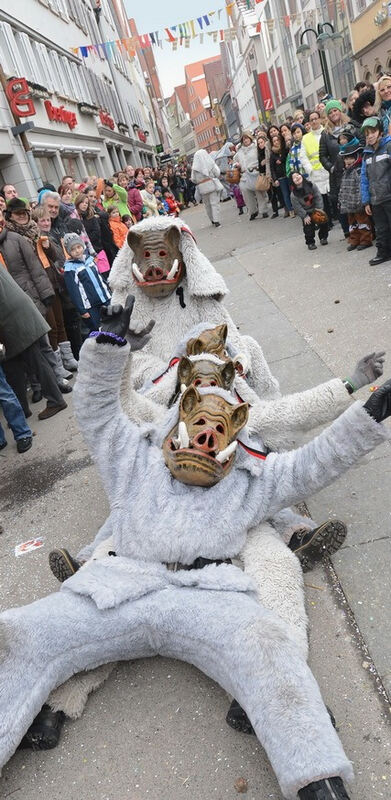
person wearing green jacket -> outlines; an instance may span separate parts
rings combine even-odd
[[[104,194],[103,207],[107,210],[109,206],[115,206],[118,210],[121,217],[125,215],[132,215],[127,203],[128,199],[128,194],[126,189],[110,181],[106,180],[104,182]]]

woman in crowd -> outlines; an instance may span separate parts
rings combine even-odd
[[[381,118],[383,125],[383,134],[391,134],[391,75],[383,75],[377,83],[376,90],[376,101],[375,106],[377,115]]]
[[[89,207],[89,201],[87,195],[84,193],[79,193],[75,199],[75,209],[70,215],[70,219],[77,219],[81,221],[82,225],[81,237],[82,237],[87,252],[94,257],[96,255],[96,251],[88,235],[84,226],[84,219]]]
[[[114,242],[111,230],[109,224],[109,219],[107,211],[100,207],[95,189],[89,188],[86,193],[88,200],[88,207],[86,212],[82,213],[82,219],[85,229],[98,256],[103,250],[111,267],[118,250]]]
[[[143,168],[139,167],[135,169],[134,176],[134,184],[136,188],[140,191],[145,188],[144,173],[144,172]]]
[[[365,119],[376,114],[376,107],[375,103],[376,99],[376,93],[374,88],[370,87],[369,89],[366,89],[360,93],[357,92],[357,97],[354,103],[351,115],[350,116],[350,123],[354,126],[357,137],[362,139],[361,127]]]
[[[191,175],[191,179],[198,188],[206,212],[212,224],[216,227],[220,227],[220,198],[222,185],[218,179],[220,172],[218,167],[208,152],[203,149],[199,149],[194,155]]]
[[[327,117],[327,121],[320,137],[319,154],[320,162],[329,174],[329,194],[333,216],[334,219],[339,219],[343,231],[346,238],[349,236],[349,226],[346,214],[341,214],[338,209],[338,198],[342,176],[343,168],[343,162],[339,154],[340,147],[339,146],[338,137],[344,127],[349,122],[349,118],[342,112],[342,103],[338,100],[329,100],[325,107],[325,113]]]
[[[116,206],[121,217],[125,214],[131,214],[127,204],[128,198],[128,193],[126,188],[110,180],[104,180],[103,183],[103,195],[104,193],[103,206],[106,211],[109,206]],[[100,194],[102,190],[101,182],[98,182],[97,194]]]
[[[302,125],[304,125],[305,115],[305,113],[303,109],[299,108],[300,109],[296,109],[293,115],[293,119],[294,123],[298,123]]]
[[[285,145],[285,149],[288,151],[292,143],[292,139],[291,126],[286,123],[285,123],[280,126],[279,132],[283,140]]]
[[[259,174],[265,176],[265,184],[269,184],[267,190],[268,198],[271,203],[273,212],[272,218],[278,217],[278,198],[277,191],[273,190],[270,167],[270,146],[267,134],[264,130],[260,129],[257,135],[257,143],[258,165]]]
[[[295,213],[302,221],[305,241],[309,250],[313,250],[317,249],[315,242],[315,233],[317,226],[320,245],[328,245],[328,223],[326,217],[318,223],[316,221],[316,212],[323,212],[323,201],[319,190],[316,184],[312,183],[299,172],[292,172],[292,182],[293,186],[291,196],[292,203]]]
[[[287,152],[284,140],[280,134],[272,138],[272,145],[270,159],[270,167],[273,186],[281,190],[285,210],[284,217],[295,216],[292,205],[290,195],[289,182],[286,173],[286,168]]]
[[[75,207],[73,200],[74,194],[70,185],[66,184],[59,187],[59,193],[61,200],[61,207],[70,214],[74,211]]]
[[[303,136],[300,154],[300,160],[304,170],[309,180],[317,186],[322,196],[323,204],[324,209],[329,218],[329,224],[332,225],[331,220],[332,216],[328,198],[329,184],[329,173],[321,163],[319,154],[320,146],[320,140],[323,128],[319,111],[315,110],[310,112],[309,119],[311,130]]]
[[[258,158],[258,148],[251,131],[247,130],[242,132],[241,145],[234,158],[234,162],[240,169],[241,173],[240,186],[250,217],[250,221],[254,221],[260,212],[263,218],[268,218],[267,204],[268,202],[267,192],[258,190],[256,188],[259,175]]]

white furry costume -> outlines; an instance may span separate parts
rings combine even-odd
[[[357,402],[316,439],[299,450],[269,456],[260,463],[240,448],[230,473],[210,489],[178,483],[165,466],[161,444],[179,416],[176,408],[170,410],[164,427],[137,426],[120,410],[119,385],[129,354],[129,347],[118,348],[88,340],[82,348],[74,401],[78,421],[108,493],[117,557],[92,562],[63,584],[60,591],[24,607],[4,611],[0,617],[0,767],[8,760],[50,691],[77,671],[90,669],[116,659],[132,659],[160,654],[193,663],[235,696],[245,710],[273,766],[285,798],[294,800],[299,789],[318,779],[338,775],[348,780],[353,773],[321,698],[319,690],[288,625],[257,601],[251,579],[233,565],[211,565],[201,570],[169,572],[164,563],[177,561],[190,565],[201,553],[210,558],[227,558],[240,552],[249,529],[287,504],[297,502],[331,482],[366,453],[388,438],[387,432]],[[224,390],[213,390],[233,402]]]

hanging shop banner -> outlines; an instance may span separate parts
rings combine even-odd
[[[269,111],[273,109],[273,103],[271,91],[269,81],[268,74],[266,71],[258,74],[258,79],[262,97],[265,110]]]

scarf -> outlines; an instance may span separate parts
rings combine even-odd
[[[40,235],[40,231],[36,222],[30,219],[27,225],[22,225],[10,219],[6,221],[6,225],[7,229],[29,239],[34,245]]]

